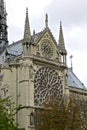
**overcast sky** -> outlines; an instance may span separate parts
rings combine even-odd
[[[23,37],[24,26],[25,16],[26,7],[28,7],[29,13],[29,17],[31,32],[32,33],[35,28],[36,32],[43,30],[45,25],[45,14],[48,13],[49,24],[49,28],[50,28],[56,40],[58,41],[59,31],[59,25],[60,21],[62,21],[64,36],[66,48],[68,52],[67,61],[68,59],[68,65],[70,68],[70,55],[73,55],[73,60],[72,58],[73,64],[73,70],[74,72],[83,83],[87,86],[87,78],[86,80],[87,75],[86,71],[87,65],[87,0],[6,0],[6,5],[8,16],[7,15],[8,31],[8,36],[10,43],[22,39]]]

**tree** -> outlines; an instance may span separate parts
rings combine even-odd
[[[44,108],[40,109],[42,108],[36,110],[36,118],[37,116],[36,125],[36,130],[87,130],[87,124],[86,126],[87,122],[87,108],[85,106],[86,110],[84,112],[83,110],[85,104],[83,104],[83,109],[82,107],[82,102],[80,101],[74,100],[76,99],[71,99],[67,104],[63,101],[60,103],[52,101],[49,102],[44,104]],[[86,116],[85,118],[84,117],[83,119],[84,115]],[[86,113],[86,115],[85,114]]]
[[[87,101],[83,101],[85,100],[81,101],[81,105],[82,113],[83,122],[82,123],[82,130],[87,130]]]
[[[68,116],[67,114],[68,118],[67,116],[68,121],[67,126],[67,130],[81,130],[83,118],[82,119],[82,115],[81,102],[80,101],[75,99],[71,99],[68,104],[67,106]]]
[[[9,98],[3,99],[0,98],[0,130],[18,130],[18,129],[14,124],[14,116],[16,113],[16,109],[14,107],[14,102],[13,104]]]

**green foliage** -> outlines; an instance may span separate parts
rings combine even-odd
[[[0,130],[18,130],[18,129],[14,124],[14,116],[16,113],[16,109],[14,107],[14,102],[13,104],[9,98],[3,99],[0,98]]]

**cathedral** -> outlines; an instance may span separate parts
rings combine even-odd
[[[4,0],[0,0],[0,97],[4,98],[10,96],[15,104],[16,108],[20,105],[22,106],[20,110],[16,115],[15,119],[16,123],[21,130],[35,130],[35,126],[32,122],[31,116],[32,117],[33,117],[35,109],[41,107],[43,103],[50,99],[51,96],[54,95],[56,96],[56,100],[61,100],[61,98],[68,100],[71,96],[75,96],[82,99],[87,100],[87,89],[84,85],[73,72],[72,68],[68,68],[67,63],[67,51],[65,45],[62,26],[62,23],[60,22],[59,34],[59,38],[58,43],[55,39],[48,25],[48,16],[46,13],[45,20],[45,25],[44,29],[39,32],[35,32],[35,29],[31,35],[29,20],[28,13],[28,9],[26,9],[26,13],[24,29],[24,36],[19,41],[11,43],[10,45],[8,40],[7,21],[7,15],[6,10],[4,4]]]

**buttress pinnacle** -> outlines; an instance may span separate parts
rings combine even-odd
[[[60,21],[60,27],[59,38],[59,42],[58,47],[59,45],[60,51],[61,53],[67,55],[67,50],[66,52],[64,40],[62,27],[62,23]]]
[[[63,49],[65,49],[65,46],[63,34],[62,25],[61,20],[60,22],[60,26],[59,39],[59,46]]]
[[[25,21],[24,34],[24,40],[27,42],[29,42],[31,38],[30,26],[29,23],[28,12],[28,8],[26,8],[26,17]]]

